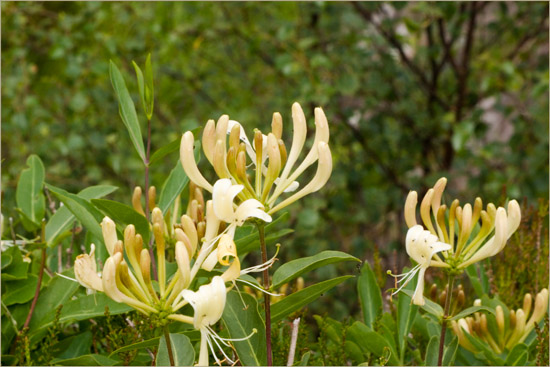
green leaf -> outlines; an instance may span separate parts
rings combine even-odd
[[[480,263],[476,263],[471,265],[466,268],[466,272],[478,298],[480,298],[484,295],[489,293],[488,284],[487,278],[484,270]]]
[[[145,88],[143,72],[142,71],[134,60],[132,63],[134,67],[137,79],[138,85],[138,89],[140,97],[144,111],[148,118],[150,117],[147,114],[147,105],[145,99]]]
[[[299,363],[298,362],[298,366],[307,366],[309,361],[310,355],[311,357],[311,352],[309,351],[305,353],[304,353]]]
[[[52,217],[51,217],[46,225],[46,241],[50,247],[55,245],[62,237],[61,235],[65,232],[70,229],[71,225],[75,220],[74,216],[67,207],[63,206],[58,209]],[[76,195],[82,198],[88,200],[102,197],[111,193],[118,189],[117,187],[108,185],[99,185],[85,188]]]
[[[112,352],[109,356],[109,357],[113,357],[119,353],[130,351],[137,349],[154,347],[159,345],[159,341],[160,337],[156,337],[143,341],[124,346]]]
[[[444,311],[442,307],[438,304],[424,297],[425,303],[423,306],[420,306],[422,309],[431,314],[435,316],[440,320],[441,320],[444,314]],[[404,289],[400,291],[405,294],[412,298],[414,292],[408,289]]]
[[[145,153],[143,141],[138,118],[136,112],[134,103],[131,98],[121,73],[120,72],[112,60],[110,62],[110,75],[111,81],[119,102],[119,113],[129,133],[131,140],[141,159],[145,162]]]
[[[44,183],[45,171],[43,163],[37,155],[30,155],[26,162],[28,167],[22,171],[16,189],[16,203],[18,207],[28,220],[30,220],[36,228],[40,226],[40,222],[44,216],[45,212],[45,198],[42,189]],[[32,225],[28,228],[32,230]]]
[[[4,269],[12,263],[13,257],[9,254],[3,253],[1,257],[1,267],[2,271]]]
[[[181,138],[178,138],[173,141],[163,146],[153,153],[151,157],[149,162],[149,166],[150,166],[154,163],[155,163],[167,155],[175,151],[179,150],[181,141]]]
[[[428,366],[437,366],[438,362],[439,350],[439,346],[440,338],[434,335],[430,339],[426,349],[425,361],[425,365]]]
[[[121,231],[124,231],[124,227],[130,224],[134,224],[137,233],[141,234],[144,244],[149,244],[150,230],[149,223],[146,218],[131,207],[125,204],[110,200],[102,199],[92,199],[91,202],[99,209],[114,221]]]
[[[375,275],[371,268],[369,263],[365,262],[361,270],[361,273],[358,278],[357,285],[357,290],[365,324],[371,328],[375,320],[382,314],[383,308],[381,291],[377,283]]]
[[[73,366],[113,366],[119,362],[118,360],[115,360],[103,355],[97,354],[89,354],[87,355],[83,355],[76,358],[65,359],[61,359],[57,358],[51,361],[52,365]]]
[[[319,297],[323,293],[327,291],[346,280],[354,276],[343,276],[324,281],[313,285],[292,294],[284,298],[271,306],[271,319],[273,323],[279,321],[293,312],[310,303]]]
[[[378,357],[382,356],[387,357],[389,356],[388,365],[402,365],[400,364],[395,351],[384,337],[373,331],[363,323],[357,321],[349,327],[346,335],[348,339],[357,344],[362,349],[364,353],[369,352]]]
[[[271,288],[275,289],[307,272],[329,264],[348,261],[360,261],[360,260],[346,253],[338,251],[324,251],[313,256],[298,259],[290,261],[280,266],[275,272],[273,276],[273,284]]]
[[[406,342],[411,328],[418,310],[418,306],[412,304],[410,296],[402,292],[400,292],[398,296],[397,315],[397,324],[398,330],[397,334],[398,340],[399,358],[402,363],[405,353]],[[409,286],[411,286],[414,284],[410,281]]]
[[[247,338],[256,328],[256,333],[245,340],[232,342],[240,359],[242,365],[259,366],[264,366],[267,362],[265,331],[265,326],[262,318],[258,310],[258,306],[255,298],[245,292],[240,294],[236,291],[232,291],[227,294],[226,303],[222,318],[231,338],[234,339]]]
[[[134,310],[131,307],[123,303],[118,303],[108,297],[103,293],[98,293],[80,297],[73,300],[68,301],[64,303],[59,320],[60,323],[65,323],[89,319],[104,316],[105,312],[105,307],[108,307],[110,315],[116,315]],[[41,322],[31,331],[30,335],[36,335],[37,338],[52,325],[53,318],[45,322]],[[32,343],[35,338],[31,338]],[[53,312],[56,310],[51,310],[49,311]]]
[[[526,344],[521,343],[516,345],[512,349],[508,354],[504,363],[504,365],[509,366],[523,366],[527,362],[528,356],[528,348]]]
[[[494,310],[486,306],[474,306],[467,308],[451,318],[448,320],[458,320],[476,312],[482,311],[486,311],[496,316],[496,314]]]
[[[169,335],[171,340],[172,351],[174,359],[175,366],[190,366],[194,365],[195,353],[194,349],[188,337],[183,334],[174,334],[170,333]],[[164,334],[160,339],[159,346],[156,358],[156,366],[171,366],[168,354],[168,350]]]
[[[25,279],[27,278],[27,273],[29,265],[29,262],[23,261],[23,257],[19,248],[15,245],[3,252],[2,254],[2,258],[6,255],[12,257],[12,261],[7,267],[2,269],[3,270],[1,275],[2,281],[16,280]]]
[[[92,345],[92,332],[88,330],[84,332],[64,339],[52,346],[51,353],[60,359],[76,358],[89,352]]]
[[[146,60],[145,67],[145,98],[147,109],[146,108],[148,119],[150,120],[152,116],[154,108],[154,92],[153,73],[151,59],[151,54],[149,53]]]
[[[6,306],[8,306],[19,303],[19,304],[28,302],[33,298],[35,293],[38,281],[38,277],[33,274],[29,274],[26,279],[16,280],[10,282],[6,282],[2,290],[2,300]]]
[[[104,216],[88,201],[76,195],[59,188],[46,184],[47,187],[73,214],[83,225],[89,231],[97,238],[102,239],[103,237],[101,228],[99,224]]]
[[[344,342],[344,346],[346,353],[346,354],[350,359],[351,357],[352,365],[356,365],[365,361],[365,357],[361,349],[356,343],[351,341],[352,340],[347,340]]]
[[[29,327],[29,332],[32,336],[35,330],[40,329],[44,324],[51,323],[54,319],[58,307],[63,304],[64,305],[77,290],[80,286],[80,284],[60,276],[54,276],[46,287],[41,290]],[[69,269],[61,273],[70,278],[74,278],[74,274],[72,269]]]
[[[504,360],[498,356],[496,354],[486,343],[473,336],[467,332],[463,332],[464,335],[468,340],[476,349],[480,351],[476,356],[477,358],[479,353],[484,356],[490,363],[491,365],[500,366],[504,365]]]
[[[458,348],[458,339],[455,335],[449,344],[448,343],[445,347],[444,353],[443,354],[442,365],[444,366],[448,366],[452,365],[452,362],[454,362],[455,358]]]
[[[161,209],[163,213],[166,213],[167,211],[184,189],[187,184],[188,184],[189,180],[179,160],[178,160],[175,166],[170,173],[168,177],[165,181],[162,187],[159,200],[158,207]]]

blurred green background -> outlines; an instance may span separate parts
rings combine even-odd
[[[310,136],[313,136],[313,107],[322,105],[330,124],[334,171],[328,186],[291,207],[289,224],[296,232],[284,240],[280,258],[289,259],[329,249],[343,250],[363,259],[372,260],[374,247],[379,249],[383,269],[400,269],[409,263],[404,248],[405,227],[401,209],[410,188],[422,193],[443,175],[450,178],[446,196],[472,202],[477,195],[488,201],[501,202],[505,197],[534,201],[538,198],[548,198],[549,151],[548,92],[548,2],[399,3],[338,3],[330,2],[282,3],[2,2],[2,214],[14,215],[14,186],[29,154],[38,154],[46,165],[46,181],[74,193],[89,185],[112,184],[121,187],[112,198],[129,203],[133,186],[143,184],[143,168],[119,116],[117,102],[109,78],[109,58],[116,62],[123,72],[145,128],[145,118],[138,99],[132,60],[143,66],[147,53],[152,52],[156,99],[153,121],[152,152],[179,137],[183,133],[225,113],[243,124],[251,137],[254,126],[268,132],[273,111],[281,111],[285,125],[284,137],[289,147],[291,130],[290,107],[294,101],[300,102],[309,120]],[[179,156],[174,153],[152,167],[152,181],[159,189]],[[352,284],[337,291],[343,298],[332,307],[334,313],[359,310],[344,299],[353,296]],[[348,268],[318,272],[319,279],[354,270]]]

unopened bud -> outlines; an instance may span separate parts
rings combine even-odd
[[[113,247],[113,255],[117,253],[123,253],[123,242],[121,240],[117,240],[115,243],[115,245]]]
[[[528,294],[525,294],[523,304],[523,309],[526,315],[529,315],[530,312],[532,307],[532,297],[530,293],[526,293]]]
[[[238,149],[240,142],[240,125],[236,124],[232,127],[230,134],[229,141],[229,147],[238,150]]]
[[[281,115],[279,112],[275,112],[273,115],[271,127],[272,127],[272,132],[278,140],[282,138],[282,134],[283,124]]]
[[[215,145],[216,143],[216,128],[214,120],[208,120],[204,128],[202,138],[202,147],[205,155],[212,165]]]
[[[515,328],[516,322],[516,314],[515,310],[510,310],[509,315],[509,327],[511,330]]]
[[[181,224],[186,235],[190,241],[192,248],[193,249],[192,254],[194,253],[197,247],[198,239],[203,237],[201,235],[199,238],[197,228],[190,217],[184,214],[181,218]]]
[[[140,234],[136,234],[134,245],[134,249],[136,254],[136,257],[139,259],[143,246],[143,239],[141,235]]]
[[[229,174],[226,167],[225,154],[226,156],[225,146],[225,142],[221,140],[217,140],[214,151],[213,160],[213,166],[215,171],[219,178],[229,178]]]
[[[447,295],[447,290],[442,291],[439,297],[439,304],[442,306],[446,305],[445,304],[446,299]]]
[[[500,335],[504,335],[505,329],[505,320],[503,310],[501,306],[499,305],[498,304],[495,310],[496,312],[496,320]]]
[[[142,191],[141,187],[140,186],[136,186],[133,193],[132,200],[132,205],[134,209],[135,210],[139,213],[145,216],[141,201]]]
[[[206,224],[203,220],[202,222],[197,223],[197,228],[196,226],[197,232],[197,237],[202,240],[204,238],[206,231]]]
[[[463,210],[462,207],[458,206],[456,209],[455,214],[456,221],[458,222],[459,232],[462,227],[462,221],[463,213],[462,215]],[[460,231],[459,234],[460,236]]]
[[[493,222],[495,221],[496,213],[497,210],[494,204],[493,203],[489,203],[487,206],[487,210],[486,210],[489,215],[491,219],[491,222]]]
[[[420,210],[421,218],[427,229],[433,234],[437,235],[433,226],[430,213],[431,208],[431,204],[434,193],[434,189],[432,188],[427,191],[427,192],[422,201],[420,206]]]
[[[281,158],[281,167],[282,167],[286,164],[287,158],[287,151],[284,143],[283,140],[279,139],[278,141],[278,145]]]
[[[140,254],[140,269],[143,276],[143,278],[146,284],[150,283],[151,280],[150,275],[150,267],[151,261],[149,253],[147,249],[142,249],[141,253]]]
[[[180,242],[185,245],[186,248],[188,252],[188,257],[192,257],[194,253],[194,250],[190,240],[186,234],[180,228],[176,228],[175,231],[175,236],[177,241]]]
[[[405,203],[404,210],[405,221],[408,227],[410,228],[416,225],[417,224],[416,217],[417,196],[417,192],[415,191],[410,191],[408,195]]]
[[[472,224],[475,226],[479,220],[481,211],[482,211],[483,205],[482,199],[479,197],[478,196],[475,200],[473,208],[472,220]]]
[[[197,200],[193,200],[190,202],[189,209],[189,216],[194,220],[192,221],[198,222],[198,204]]]
[[[457,299],[457,307],[461,308],[464,305],[465,301],[465,294],[463,290],[461,288],[458,292]]]
[[[261,164],[262,164],[263,150],[263,136],[260,130],[256,129],[255,128],[254,135],[254,149],[256,153],[256,165],[257,169],[260,169]]]
[[[476,299],[473,304],[475,306],[481,306],[482,304],[481,299]]]
[[[118,239],[117,236],[115,223],[108,217],[104,217],[101,223],[102,232],[104,240],[105,245],[110,255],[114,255],[113,248]]]
[[[226,162],[227,167],[230,174],[234,177],[238,177],[237,173],[237,169],[236,162],[237,152],[236,148],[232,146],[233,147],[230,147],[227,153]]]
[[[156,188],[155,186],[151,186],[149,187],[148,196],[149,204],[149,208],[154,208],[156,205]]]
[[[162,230],[164,226],[164,217],[162,212],[160,208],[156,207],[152,210],[152,223],[153,223],[159,224]]]
[[[304,289],[304,281],[303,277],[298,277],[296,281],[296,290],[299,291],[303,289]]]
[[[480,320],[481,330],[483,334],[487,334],[489,333],[487,325],[487,318],[485,314],[481,314]]]
[[[165,241],[164,234],[159,223],[154,223],[153,226],[153,232],[155,239],[157,250],[158,253],[163,255],[164,257],[165,245]]]

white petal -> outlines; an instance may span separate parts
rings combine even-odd
[[[234,221],[235,215],[233,208],[233,199],[243,190],[244,186],[242,185],[232,185],[231,179],[220,179],[214,184],[213,195],[213,204],[214,212],[217,218],[226,222],[230,223]]]
[[[253,217],[261,219],[266,222],[271,222],[272,218],[263,210],[264,206],[256,199],[248,199],[241,204],[237,209],[235,213],[235,217],[236,221],[239,226],[243,224],[248,218]]]
[[[425,301],[423,296],[424,284],[424,276],[426,269],[427,268],[421,267],[420,272],[419,270],[417,284],[413,297],[413,303],[420,306],[424,305]]]

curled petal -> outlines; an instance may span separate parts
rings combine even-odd
[[[421,267],[419,272],[418,275],[417,285],[415,291],[413,295],[413,304],[421,306],[425,304],[425,301],[423,296],[424,286],[424,277],[426,269],[425,267]]]
[[[233,185],[230,179],[218,179],[214,185],[213,194],[213,204],[214,212],[218,219],[229,223],[233,222],[235,215],[233,208],[233,199],[244,189],[244,185]]]
[[[264,206],[256,199],[248,199],[241,204],[236,210],[234,219],[237,225],[240,226],[249,218],[252,217],[258,218],[266,222],[272,222],[272,217],[263,210]]]
[[[182,297],[194,308],[194,328],[199,329],[212,325],[218,321],[221,317],[225,306],[226,298],[226,289],[224,281],[221,276],[215,276],[211,283],[201,286],[197,292],[195,292],[188,290],[183,290],[181,293]]]
[[[84,254],[78,255],[75,261],[74,268],[75,278],[80,284],[88,289],[91,289],[97,291],[103,291],[103,287],[101,278],[97,275],[97,268],[94,254],[95,250],[95,245],[91,243],[91,249],[90,254]]]

